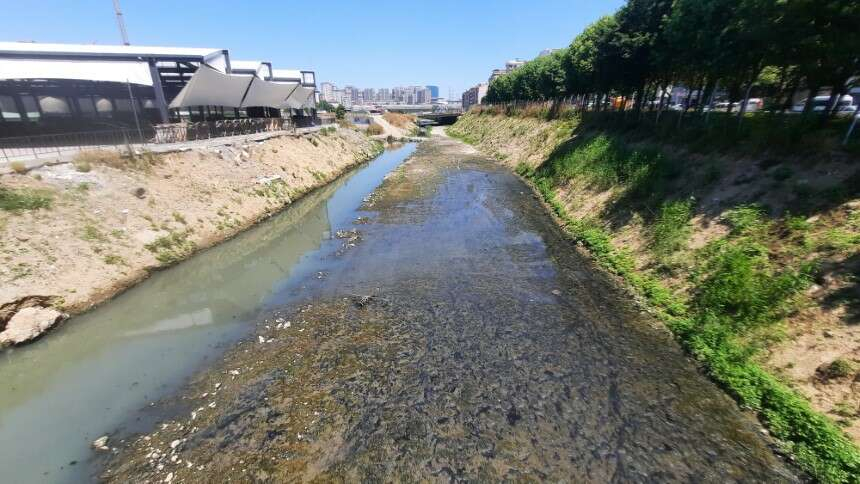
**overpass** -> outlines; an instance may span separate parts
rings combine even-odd
[[[434,113],[421,113],[417,114],[417,123],[419,126],[434,125],[449,125],[454,124],[462,113],[460,112],[438,112]]]

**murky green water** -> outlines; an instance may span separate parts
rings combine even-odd
[[[351,223],[362,200],[380,183],[385,175],[414,151],[412,144],[388,153],[306,197],[281,214],[239,236],[153,277],[108,303],[72,320],[38,343],[0,353],[0,468],[2,483],[78,482],[90,479],[91,441],[119,429],[127,432],[143,429],[158,417],[145,413],[148,404],[176,390],[189,376],[249,330],[259,314],[268,310],[273,300],[282,305],[296,289],[299,280],[316,270],[317,264],[339,245],[328,241],[334,231]]]

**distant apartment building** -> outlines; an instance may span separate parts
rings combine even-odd
[[[334,84],[327,82],[323,82],[321,85],[321,89],[320,96],[321,100],[326,102],[333,103],[338,102],[335,96],[336,87]]]
[[[488,83],[481,83],[465,91],[461,96],[462,102],[462,109],[465,111],[474,105],[480,104],[487,93],[488,87]]]
[[[488,77],[488,82],[491,82],[497,78],[505,74],[509,73],[525,64],[526,61],[518,59],[506,61],[504,69],[493,69],[489,78]]]

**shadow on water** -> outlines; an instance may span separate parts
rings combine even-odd
[[[414,151],[414,144],[385,153],[375,160],[312,193],[269,220],[232,239],[152,277],[108,303],[72,320],[38,343],[0,353],[0,381],[4,382],[0,399],[0,465],[3,483],[78,482],[89,479],[91,470],[83,463],[91,458],[90,442],[121,427],[123,433],[143,430],[152,425],[156,416],[146,416],[140,409],[175,390],[200,367],[218,358],[229,345],[248,333],[258,315],[294,296],[303,277],[316,271],[318,263],[338,247],[330,234],[352,222],[364,198],[382,181],[383,177]]]

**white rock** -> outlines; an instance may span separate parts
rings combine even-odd
[[[169,483],[173,481],[174,475],[173,473],[169,473],[165,478],[164,481],[165,483]]]
[[[35,307],[28,307],[20,310],[9,320],[4,331],[0,332],[0,347],[19,344],[29,341],[37,337],[56,324],[66,318],[65,314],[53,308]]]
[[[107,443],[109,439],[110,438],[106,435],[101,437],[92,442],[92,446],[96,449],[101,450],[108,450]]]
[[[172,441],[170,444],[171,449],[174,449],[181,444],[181,440],[177,440],[179,439]]]

